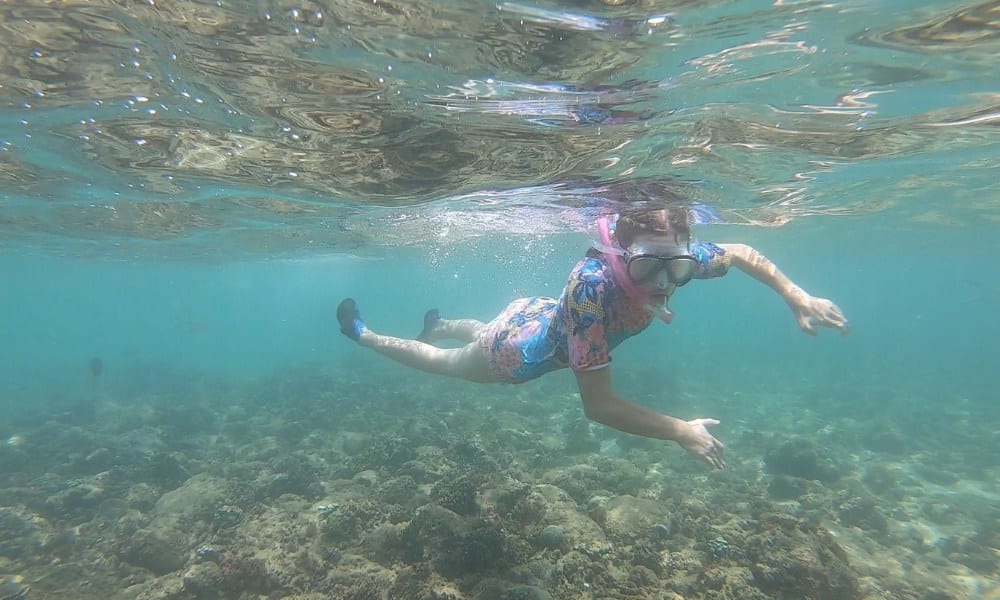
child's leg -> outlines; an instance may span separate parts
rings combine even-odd
[[[375,333],[366,328],[360,335],[358,340],[359,344],[373,349],[384,356],[403,364],[426,372],[458,378],[481,383],[488,383],[497,381],[481,348],[474,341],[461,348],[442,349],[420,341],[402,339]]]
[[[427,372],[484,383],[498,381],[491,368],[487,357],[474,339],[461,348],[441,349],[426,343],[423,332],[420,340],[409,340],[377,334],[366,327],[354,300],[346,297],[337,307],[337,318],[343,334],[363,346],[371,348],[383,355],[402,364]],[[482,324],[471,320],[459,320],[455,326],[447,325],[446,331],[459,335],[471,336]],[[425,333],[436,328],[437,323],[441,321],[436,310],[431,310],[425,318]]]
[[[485,326],[485,323],[474,319],[439,319],[434,328],[430,333],[430,341],[435,341],[445,339],[456,340],[468,343],[476,341],[482,328]]]
[[[486,325],[480,321],[472,319],[463,319],[449,320],[441,319],[437,309],[429,309],[424,316],[424,328],[417,337],[418,342],[432,343],[444,339],[456,340],[468,343],[478,340],[479,331]]]

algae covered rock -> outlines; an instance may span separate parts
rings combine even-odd
[[[809,481],[798,477],[792,477],[787,475],[779,474],[773,477],[768,485],[768,491],[771,497],[780,500],[792,500],[800,498],[809,492]]]
[[[671,517],[668,510],[661,502],[627,495],[622,495],[608,500],[598,511],[597,518],[602,525],[605,532],[611,539],[633,539],[651,531],[655,525],[665,525],[669,527]]]
[[[596,522],[581,511],[576,502],[563,490],[555,486],[547,484],[535,486],[533,491],[544,501],[546,509],[541,521],[542,527],[553,526],[560,527],[565,537],[565,545],[572,547],[581,547],[593,552],[600,552],[607,548],[609,544],[604,532]]]
[[[184,535],[175,530],[159,528],[141,530],[131,537],[119,553],[121,559],[130,564],[147,569],[157,575],[163,575],[181,569],[188,559],[187,541]]]
[[[525,541],[501,527],[498,522],[482,519],[466,519],[443,507],[431,504],[420,508],[398,537],[400,559],[411,564],[429,562],[436,571],[450,578],[467,574],[506,569],[525,560],[530,554],[530,549]]]
[[[213,562],[202,562],[191,566],[185,573],[183,577],[184,590],[197,598],[214,598],[222,596],[225,585],[225,578],[220,566]]]
[[[742,550],[750,564],[755,586],[762,591],[782,600],[798,600],[804,598],[822,598],[830,600],[854,600],[859,597],[859,585],[857,576],[850,566],[845,552],[826,530],[789,517],[773,516],[761,520],[757,531],[744,540]]]
[[[213,528],[213,518],[218,508],[225,505],[226,483],[203,473],[189,479],[180,487],[162,495],[149,512],[150,521],[147,525],[126,538],[121,539],[118,554],[127,563],[147,569],[158,575],[174,572],[184,567],[196,543],[196,539],[205,535]]]
[[[818,447],[811,441],[797,438],[786,442],[768,452],[765,457],[765,468],[768,473],[774,475],[781,475],[829,483],[837,481],[841,476],[835,460],[828,452]]]
[[[565,530],[560,525],[548,525],[541,530],[534,538],[535,543],[541,548],[554,549],[559,549],[564,547],[567,538]]]
[[[440,549],[452,544],[466,534],[468,528],[461,517],[452,511],[437,505],[431,504],[418,509],[413,518],[403,531],[400,537],[399,553],[404,561],[411,562],[417,562],[424,557],[425,549]]]

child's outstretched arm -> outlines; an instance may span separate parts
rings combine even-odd
[[[687,451],[706,462],[714,468],[721,469],[725,466],[723,455],[724,445],[707,431],[707,427],[719,424],[718,420],[701,418],[686,421],[650,410],[620,397],[611,388],[610,365],[595,370],[575,371],[586,416],[590,419],[618,430],[650,438],[674,441]]]
[[[770,287],[783,297],[792,310],[801,329],[811,335],[817,335],[816,325],[834,328],[846,335],[849,331],[849,324],[839,307],[828,299],[811,296],[782,273],[775,264],[747,244],[716,244],[730,256],[731,264]]]

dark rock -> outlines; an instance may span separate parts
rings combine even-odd
[[[628,579],[630,583],[637,587],[653,587],[659,585],[659,577],[655,571],[643,565],[635,565],[630,571]]]
[[[470,438],[457,441],[449,448],[449,456],[463,469],[480,473],[488,473],[497,470],[498,466],[497,462],[493,459],[482,445],[475,439]]]
[[[508,541],[504,533],[497,528],[485,525],[479,527],[449,546],[439,549],[444,551],[438,556],[435,565],[440,572],[448,577],[460,577],[470,573],[477,573],[502,568],[513,563],[507,549]]]
[[[221,570],[224,580],[224,588],[226,597],[243,597],[266,594],[273,590],[280,589],[280,584],[269,570],[265,561],[261,558],[245,553],[227,553],[222,554]]]
[[[103,487],[94,483],[78,480],[73,482],[66,488],[49,497],[46,501],[46,506],[53,514],[63,516],[93,509],[101,502],[105,494]]]
[[[237,506],[225,504],[219,507],[212,513],[211,521],[213,526],[218,529],[227,529],[237,526],[245,520],[245,512]]]
[[[129,507],[140,511],[147,512],[153,508],[159,496],[158,492],[152,486],[147,483],[141,482],[130,487],[126,496],[126,503]]]
[[[321,507],[319,523],[319,530],[325,542],[340,542],[354,539],[361,531],[370,527],[379,515],[375,503],[368,501],[350,501],[343,504],[332,504]]]
[[[109,469],[114,465],[115,457],[113,453],[108,448],[102,447],[94,450],[84,457],[83,462],[77,465],[78,472],[88,474],[95,474]]]
[[[392,478],[379,486],[375,493],[379,501],[386,504],[394,504],[414,507],[424,499],[424,495],[419,489],[417,484],[413,478],[407,475]]]
[[[853,496],[841,503],[837,510],[840,522],[844,525],[881,533],[888,533],[889,521],[873,498]]]
[[[778,500],[794,500],[808,493],[808,482],[801,478],[782,475],[778,475],[773,477],[768,486],[768,491],[770,496]]]
[[[197,549],[195,555],[196,560],[202,562],[212,562],[217,563],[221,562],[221,552],[215,547],[205,545],[207,546],[202,546]]]
[[[185,573],[183,577],[184,590],[196,598],[203,599],[220,598],[224,595],[225,580],[220,566],[214,562],[208,561],[192,565]]]
[[[132,565],[148,569],[157,575],[163,575],[180,569],[185,565],[188,553],[186,539],[181,533],[170,530],[159,530],[143,529],[126,539],[126,545],[120,552],[121,559]]]
[[[284,494],[293,494],[308,498],[310,497],[310,491],[316,489],[312,486],[316,481],[316,469],[305,456],[292,456],[278,458],[270,460],[269,469],[260,475],[256,484],[266,498],[277,498]]]
[[[466,527],[461,517],[454,512],[437,505],[431,504],[418,509],[412,520],[404,529],[400,537],[398,550],[402,560],[412,563],[418,562],[423,559],[426,550],[432,551],[452,545],[466,533]]]
[[[182,456],[178,453],[155,453],[150,456],[143,466],[142,471],[142,476],[167,488],[171,488],[179,486],[191,477],[190,472],[182,465]]]
[[[551,596],[544,590],[539,587],[531,585],[512,585],[508,582],[497,579],[487,579],[480,583],[477,593],[474,595],[475,600],[551,600]]]
[[[478,514],[479,508],[477,501],[477,495],[479,487],[483,482],[483,477],[474,473],[466,473],[456,478],[440,480],[431,490],[431,499],[446,508],[462,515],[472,516]]]
[[[382,472],[395,473],[406,463],[414,458],[416,454],[412,443],[405,437],[387,435],[375,439],[361,452],[351,457],[347,465],[349,470],[353,473],[370,469]]]
[[[942,550],[949,560],[960,563],[984,575],[995,575],[1000,569],[1000,559],[995,550],[1000,540],[1000,533],[990,533],[986,530],[974,534],[953,536],[944,541],[941,545]]]
[[[543,589],[530,585],[519,585],[507,589],[501,596],[501,600],[551,600],[551,595]]]
[[[555,570],[555,565],[546,560],[535,560],[530,562],[516,567],[511,570],[511,578],[520,583],[538,586],[543,588],[551,584],[554,578]]]
[[[448,578],[462,577],[472,573],[480,573],[505,569],[522,562],[532,554],[526,542],[502,529],[498,523],[483,520],[471,525],[466,524],[459,515],[440,506],[426,505],[418,510],[413,518],[399,536],[399,555],[402,560],[412,564],[430,562],[437,571]]]
[[[555,525],[549,525],[543,529],[535,538],[536,545],[542,548],[553,549],[560,549],[566,542],[566,533],[562,526]]]
[[[765,468],[768,473],[774,475],[783,475],[828,483],[837,481],[841,476],[832,457],[822,451],[811,442],[803,439],[793,439],[769,451],[765,457]]]
[[[633,544],[630,552],[629,563],[633,565],[637,568],[642,568],[652,572],[657,576],[662,575],[664,570],[660,554],[657,546],[647,541],[640,541]]]
[[[64,561],[70,559],[78,550],[80,538],[78,529],[74,527],[54,531],[45,537],[39,547],[45,553],[53,557],[56,557]]]
[[[890,469],[884,465],[880,464],[871,464],[867,468],[861,480],[869,490],[882,496],[896,497],[900,495],[900,485],[896,474]]]
[[[9,444],[0,444],[0,471],[7,473],[14,473],[19,472],[29,465],[31,461],[28,453],[19,447]]]
[[[803,598],[822,598],[826,600],[856,600],[859,596],[858,577],[849,564],[846,554],[827,531],[784,515],[761,518],[757,532],[749,536],[743,543],[743,551],[747,558],[757,588],[781,600],[799,600]]]
[[[8,577],[0,576],[0,599],[5,600],[27,600],[29,597],[30,587],[23,583],[20,577]]]
[[[0,556],[16,559],[22,558],[28,554],[27,550],[38,543],[31,539],[37,536],[37,528],[33,522],[23,516],[20,510],[10,507],[0,507]]]

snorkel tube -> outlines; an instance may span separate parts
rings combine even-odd
[[[608,216],[602,216],[597,221],[598,232],[600,237],[600,243],[597,249],[605,255],[615,282],[625,293],[632,302],[643,306],[668,325],[674,316],[672,311],[664,304],[658,306],[650,303],[648,296],[636,285],[628,274],[623,258],[625,251],[612,240]]]

